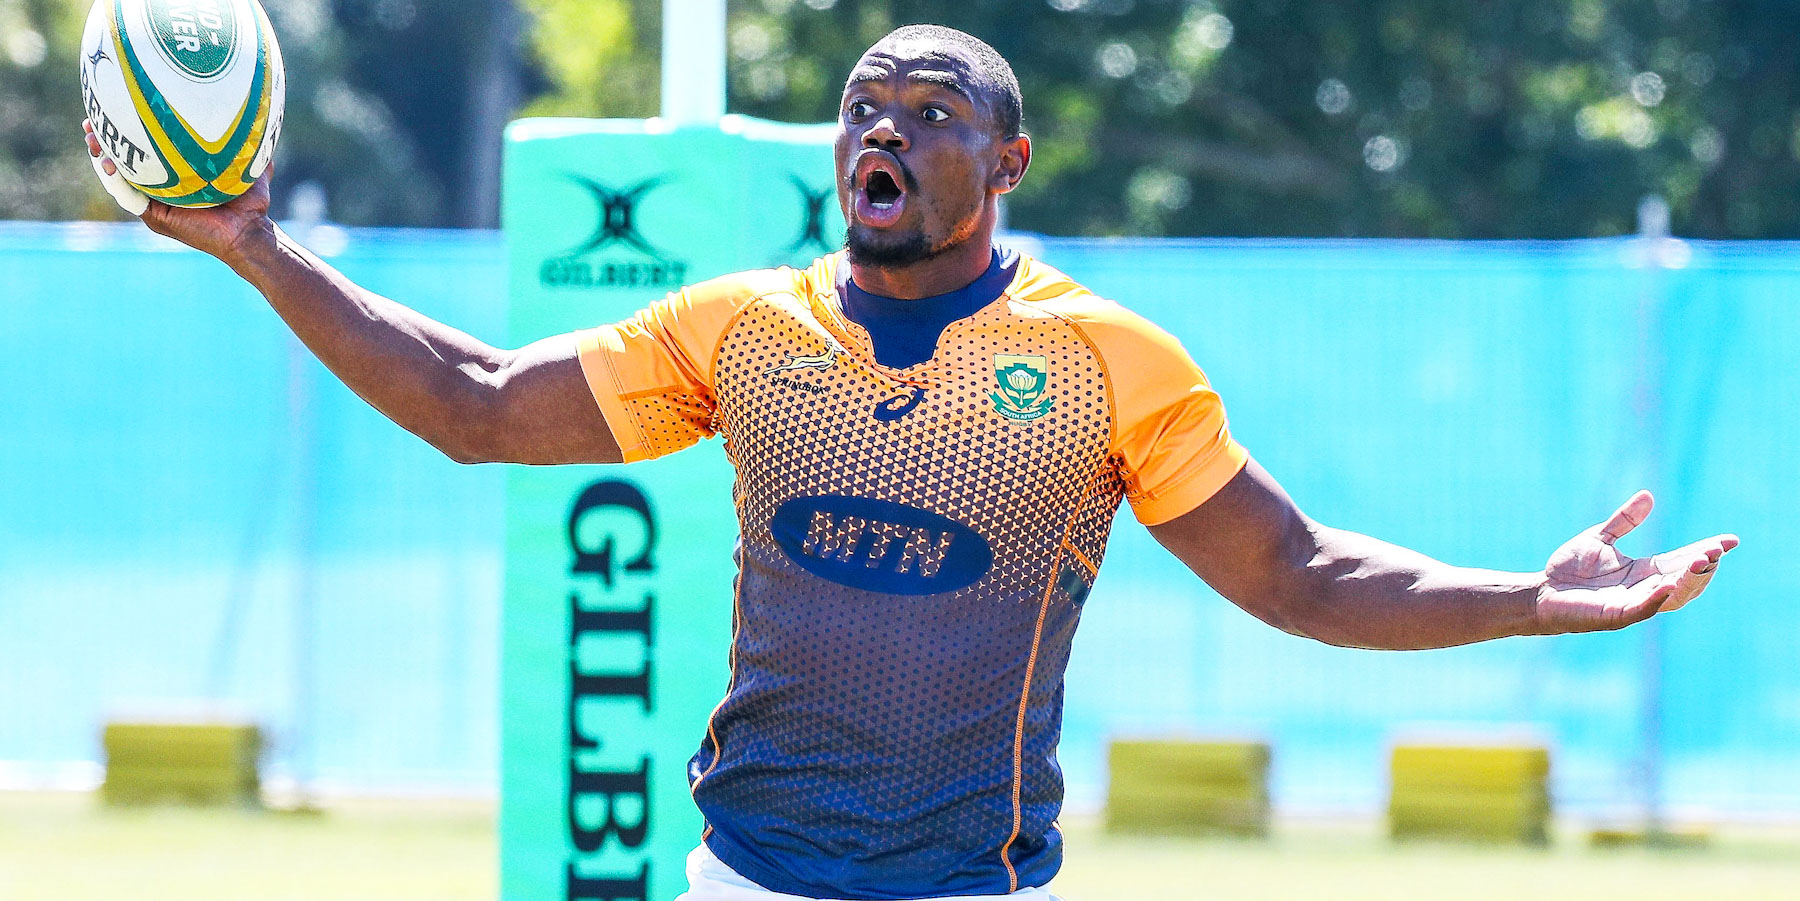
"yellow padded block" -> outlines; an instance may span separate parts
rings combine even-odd
[[[1187,834],[1215,832],[1224,832],[1248,835],[1266,835],[1271,812],[1266,801],[1242,799],[1217,799],[1204,803],[1110,799],[1105,812],[1104,825],[1107,831],[1121,833]]]
[[[1492,746],[1414,745],[1394,747],[1391,759],[1391,774],[1394,785],[1508,789],[1542,785],[1548,777],[1550,765],[1548,748],[1533,746]]]
[[[260,754],[261,740],[258,727],[248,724],[226,723],[114,722],[106,726],[102,737],[108,762],[230,767],[253,765]]]
[[[1104,821],[1108,831],[1129,832],[1187,833],[1213,831],[1266,835],[1271,814],[1266,779],[1271,754],[1266,744],[1252,742],[1207,742],[1172,740],[1113,741],[1109,749],[1109,788]]]
[[[109,767],[101,790],[103,800],[112,804],[134,804],[170,801],[197,804],[222,805],[255,803],[259,794],[260,784],[255,772],[236,772],[222,769],[175,766],[120,765]]]
[[[1115,786],[1122,781],[1158,784],[1187,783],[1265,785],[1271,755],[1268,744],[1256,742],[1238,742],[1159,740],[1119,740],[1109,744],[1109,774]]]
[[[1389,819],[1390,834],[1397,839],[1433,837],[1479,839],[1492,841],[1543,844],[1547,842],[1549,825],[1549,805],[1524,803],[1487,807],[1472,807],[1453,802],[1431,805],[1416,802],[1390,808]]]
[[[1395,839],[1415,837],[1447,837],[1540,844],[1547,842],[1551,812],[1548,784],[1550,761],[1548,748],[1534,745],[1396,745],[1391,756],[1390,833]]]
[[[256,804],[261,790],[258,763],[262,742],[258,728],[244,723],[115,722],[104,727],[103,742],[107,758],[106,775],[101,794],[106,803],[126,804],[172,801],[203,804]]]
[[[1389,809],[1391,818],[1405,818],[1418,822],[1461,819],[1491,821],[1506,820],[1510,821],[1534,818],[1542,819],[1548,814],[1550,807],[1549,799],[1541,793],[1522,792],[1514,794],[1397,794],[1391,799]]]

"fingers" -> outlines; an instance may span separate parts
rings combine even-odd
[[[116,165],[105,153],[94,132],[91,122],[84,120],[83,125],[84,134],[92,165],[104,188],[121,208],[135,216],[143,216],[149,205],[147,197],[131,185],[120,173]]]
[[[1714,576],[1721,558],[1739,543],[1735,536],[1723,535],[1706,541],[1713,543],[1702,553],[1690,558],[1677,577],[1672,597],[1661,606],[1666,611],[1678,610],[1703,592]]]
[[[1658,554],[1651,558],[1657,572],[1667,574],[1679,573],[1699,559],[1709,571],[1724,555],[1740,543],[1735,535],[1720,534],[1674,550]]]
[[[99,159],[101,167],[105,175],[113,175],[117,173],[117,168],[111,159],[106,157],[90,122],[84,119],[83,125],[85,141],[90,157]]]
[[[1671,612],[1680,609],[1703,593],[1710,583],[1724,555],[1740,543],[1735,535],[1719,535],[1693,544],[1679,550],[1659,555],[1655,558],[1656,568],[1661,575],[1659,589],[1667,588],[1666,597],[1660,598],[1653,612]]]
[[[1667,609],[1675,609],[1668,606],[1678,591],[1677,580],[1664,577],[1660,580],[1648,595],[1623,611],[1617,627],[1623,627],[1642,622]]]
[[[1599,525],[1597,530],[1600,540],[1609,545],[1643,523],[1655,505],[1652,495],[1647,490],[1639,490],[1607,520]]]
[[[1669,612],[1680,609],[1702,593],[1710,582],[1716,570],[1716,564],[1695,561],[1678,576],[1670,596],[1659,605],[1659,612]]]

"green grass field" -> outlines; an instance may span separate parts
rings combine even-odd
[[[160,808],[122,811],[102,809],[90,795],[0,792],[0,898],[9,901],[199,901],[251,899],[258,901],[493,901],[497,883],[493,808],[482,803],[443,801],[338,801],[316,815]],[[1100,833],[1093,822],[1067,822],[1068,861],[1054,889],[1069,901],[1142,901],[1146,899],[1422,899],[1437,901],[1728,899],[1743,901],[1800,899],[1800,828],[1721,829],[1706,848],[1682,850],[1590,849],[1572,831],[1547,850],[1436,844],[1391,845],[1373,823],[1287,823],[1270,840],[1113,838]]]

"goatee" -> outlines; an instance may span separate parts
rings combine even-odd
[[[932,246],[922,233],[914,232],[895,241],[883,242],[876,239],[878,234],[859,224],[852,224],[846,231],[845,247],[850,261],[858,265],[880,268],[895,268],[908,266],[931,259],[943,253],[949,246]]]

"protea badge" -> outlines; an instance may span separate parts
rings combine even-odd
[[[1054,400],[1043,396],[1048,376],[1047,357],[1038,355],[995,354],[993,360],[999,390],[989,394],[998,413],[1009,419],[1022,421],[1038,419],[1049,412]]]

